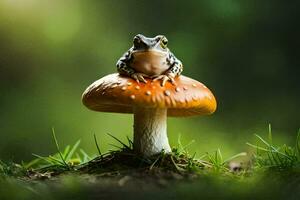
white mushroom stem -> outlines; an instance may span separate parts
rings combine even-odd
[[[172,152],[168,141],[167,132],[167,109],[155,108],[146,108],[136,107],[134,110],[134,136],[133,147],[136,152],[144,156],[151,156],[159,153],[164,150],[166,152]]]

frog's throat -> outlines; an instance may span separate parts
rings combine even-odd
[[[167,152],[172,152],[168,141],[167,132],[167,108],[149,108],[135,107],[134,110],[134,138],[133,147],[136,152],[144,156],[150,156],[161,153],[162,151]]]

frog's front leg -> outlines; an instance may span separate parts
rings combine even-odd
[[[133,68],[129,66],[130,61],[132,58],[130,51],[130,50],[124,54],[118,61],[116,65],[119,73],[123,75],[128,76],[134,79],[138,82],[142,82],[147,83],[147,81],[143,78],[145,77],[149,77],[148,75],[141,73],[136,72]]]
[[[135,70],[128,65],[128,64],[132,58],[130,51],[130,50],[128,51],[118,60],[116,64],[118,72],[123,75],[130,76],[135,73]]]
[[[119,61],[117,64],[118,72],[123,75],[128,76],[132,78],[138,82],[142,82],[147,83],[147,81],[143,78],[145,77],[149,77],[148,75],[141,73],[136,72],[136,71],[125,63],[126,62]]]
[[[168,55],[167,61],[170,66],[170,67],[164,74],[155,76],[154,79],[155,80],[162,80],[162,84],[160,85],[164,86],[167,81],[169,81],[173,84],[175,84],[174,78],[182,73],[183,69],[183,66],[180,60],[178,60],[170,51],[169,57]]]
[[[161,80],[162,82],[161,81],[161,86],[164,86],[168,80],[169,81],[174,85],[175,85],[175,79],[174,81],[175,75],[172,73],[164,73],[166,74],[152,76],[151,78],[155,78],[152,80],[156,81],[157,80]]]

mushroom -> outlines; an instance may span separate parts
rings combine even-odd
[[[82,96],[83,104],[91,110],[103,112],[126,113],[134,113],[134,129],[133,148],[135,152],[146,157],[160,153],[161,151],[172,152],[168,141],[167,132],[167,116],[174,117],[185,117],[190,116],[212,114],[216,109],[216,102],[215,98],[209,89],[204,85],[197,81],[182,75],[175,78],[175,84],[167,82],[165,86],[161,86],[160,81],[155,81],[151,79],[147,79],[147,83],[138,83],[131,78],[114,73],[106,76],[92,83],[85,91]]]

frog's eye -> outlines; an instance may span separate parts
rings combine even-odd
[[[168,47],[167,46],[168,41],[167,38],[165,38],[165,37],[161,39],[161,46],[164,48]]]

